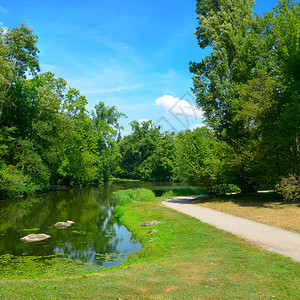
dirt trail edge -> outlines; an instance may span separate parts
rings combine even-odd
[[[280,228],[239,217],[229,214],[221,212],[215,210],[191,203],[192,200],[204,196],[202,195],[197,195],[193,196],[185,196],[177,197],[163,201],[163,205],[181,212],[196,218],[204,222],[229,232],[253,242],[254,244],[270,251],[275,252],[293,259],[300,262],[300,233],[286,230]]]

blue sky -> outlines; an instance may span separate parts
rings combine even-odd
[[[87,0],[83,1],[55,0],[48,1],[34,0],[0,0],[0,26],[12,28],[25,21],[39,37],[38,46],[40,50],[39,58],[42,71],[50,71],[67,80],[69,86],[79,89],[88,101],[88,110],[92,110],[99,101],[103,101],[109,106],[116,106],[118,110],[127,114],[128,118],[121,121],[125,129],[124,134],[128,134],[130,130],[129,122],[136,120],[153,120],[155,124],[160,124],[164,130],[178,130],[195,127],[202,123],[201,112],[194,107],[195,103],[190,90],[192,83],[188,65],[190,61],[200,61],[210,53],[199,48],[194,33],[197,23],[195,10],[196,2],[192,0],[114,0]],[[274,0],[257,0],[254,11],[260,14],[273,9],[278,3]]]

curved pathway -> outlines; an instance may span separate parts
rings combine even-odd
[[[166,206],[196,218],[204,222],[229,232],[246,239],[263,248],[292,258],[295,260],[300,262],[300,233],[286,230],[276,227],[225,213],[191,203],[191,200],[204,196],[202,195],[196,195],[194,196],[183,196],[165,200],[162,203]]]

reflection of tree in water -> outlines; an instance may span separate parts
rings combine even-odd
[[[5,201],[0,201],[0,254],[9,253],[20,255],[25,252],[30,250],[31,246],[19,241],[21,237],[30,233],[36,233],[42,223],[46,222],[49,217],[50,211],[49,203],[50,194],[45,194],[34,197],[18,198]],[[25,229],[34,229],[30,232]]]
[[[2,203],[0,215],[0,254],[10,253],[19,256],[25,253],[30,255],[41,256],[50,255],[54,253],[63,253],[63,257],[75,258],[88,262],[92,262],[96,261],[101,265],[106,258],[98,254],[113,253],[118,252],[118,245],[124,243],[124,237],[118,235],[119,227],[114,220],[113,211],[113,204],[110,197],[111,193],[115,188],[114,184],[96,187],[69,190],[65,191],[54,191],[43,195],[24,198],[14,201],[10,200]],[[19,240],[23,236],[31,233],[44,233],[49,234],[52,238],[42,242],[36,243],[25,244]],[[57,221],[65,221],[71,220],[76,222],[72,226],[64,229],[58,229],[53,226]],[[31,229],[27,231],[23,229]]]

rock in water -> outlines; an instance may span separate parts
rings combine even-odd
[[[69,221],[69,220],[65,222],[57,222],[54,226],[58,228],[64,228],[69,227],[73,224],[75,223],[73,221]]]
[[[44,240],[49,238],[52,236],[45,234],[29,234],[29,235],[22,237],[21,240],[25,242],[36,242]]]
[[[147,222],[142,223],[139,225],[144,226],[148,226],[146,227],[150,226],[153,226],[161,223],[157,221],[149,221]]]

